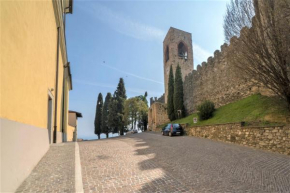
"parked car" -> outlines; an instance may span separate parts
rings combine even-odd
[[[171,137],[175,135],[183,135],[184,133],[184,131],[181,125],[179,124],[169,124],[165,126],[162,130],[162,135],[168,136],[167,135]]]

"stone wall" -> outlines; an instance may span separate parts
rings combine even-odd
[[[190,74],[185,77],[184,86],[184,103],[187,114],[193,113],[196,109],[198,105],[207,100],[214,102],[215,106],[219,107],[232,102],[239,100],[252,94],[256,92],[259,92],[258,88],[254,88],[248,81],[244,80],[238,70],[230,63],[227,55],[230,48],[225,44],[221,47],[221,51],[217,50],[214,53],[214,57],[209,57],[207,61],[197,66],[197,70],[193,70]]]
[[[150,107],[148,113],[148,130],[152,130],[155,131],[157,127],[158,126],[169,122],[170,120],[168,119],[167,112],[167,105],[163,103],[155,102]]]
[[[227,142],[239,144],[256,148],[273,151],[274,152],[278,152],[283,154],[290,155],[290,126],[285,126],[253,127],[255,126],[250,127],[246,127],[241,126],[241,123],[231,123],[227,124],[223,124],[207,126],[196,126],[189,128],[185,128],[187,135],[212,139]]]
[[[232,50],[230,49],[240,49],[234,47],[231,43],[229,47],[227,44],[222,45],[221,50],[216,50],[213,57],[208,58],[207,62],[204,62],[200,65],[198,65],[196,70],[194,70],[185,77],[184,84],[184,104],[187,114],[190,114],[196,111],[198,105],[200,105],[203,101],[208,100],[212,101],[216,107],[219,107],[227,104],[241,99],[251,95],[255,93],[260,93],[264,95],[274,95],[271,91],[260,86],[254,85],[252,81],[246,79],[246,77],[241,74],[240,70],[231,63],[229,56]],[[236,37],[233,37],[230,42],[239,41]]]
[[[162,95],[162,96],[158,98],[156,97],[153,98],[152,96],[150,99],[150,107],[153,103],[157,102],[161,103],[165,103],[165,94]]]

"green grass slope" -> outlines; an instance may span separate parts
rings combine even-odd
[[[257,125],[268,125],[285,124],[287,119],[290,115],[289,111],[288,111],[286,102],[282,100],[275,97],[269,97],[263,96],[259,94],[256,94],[235,102],[228,104],[217,109],[216,110],[212,118],[204,121],[199,121],[195,125],[193,122],[193,117],[198,117],[196,113],[190,115],[184,118],[177,120],[173,121],[172,123],[186,124],[187,122],[191,126],[220,124],[227,123],[240,122],[244,121],[248,124],[253,123],[253,122]],[[162,127],[167,124],[158,126]]]

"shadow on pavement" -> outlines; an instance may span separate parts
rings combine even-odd
[[[159,133],[147,132],[147,133],[125,136],[130,139],[136,149],[135,156],[147,156],[147,159],[139,163],[139,168],[143,171],[149,171],[156,172],[156,177],[153,177],[150,183],[144,183],[140,191],[144,192],[216,192],[290,192],[290,156],[287,156],[275,153],[263,151],[228,143],[219,142],[211,140],[192,137],[171,137],[163,136]]]

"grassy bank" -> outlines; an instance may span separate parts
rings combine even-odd
[[[216,110],[212,118],[204,121],[199,121],[195,124],[193,124],[193,118],[198,117],[196,113],[190,115],[182,119],[176,120],[171,123],[187,124],[187,122],[190,126],[197,125],[208,125],[228,123],[239,122],[245,121],[246,123],[255,122],[259,125],[268,125],[285,124],[287,118],[290,114],[287,108],[286,102],[282,100],[275,97],[269,97],[263,96],[259,94],[255,94],[239,101],[234,102],[221,107]],[[165,124],[158,127],[162,127],[167,124]]]

